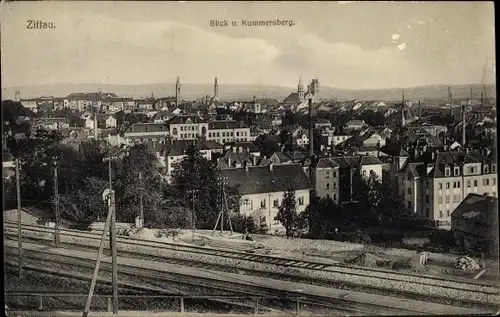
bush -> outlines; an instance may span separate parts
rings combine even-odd
[[[254,221],[253,217],[247,216],[249,217],[246,217],[240,214],[236,214],[236,215],[231,216],[231,220],[234,232],[244,233],[247,229],[249,233],[259,233]]]

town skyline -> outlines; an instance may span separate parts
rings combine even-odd
[[[40,85],[64,82],[140,85],[171,82],[179,75],[184,83],[211,83],[216,75],[226,83],[242,85],[276,85],[295,88],[298,78],[319,78],[323,86],[345,89],[388,89],[435,85],[466,85],[475,83],[488,84],[494,83],[494,24],[491,3],[454,3],[452,11],[447,4],[433,3],[346,3],[314,3],[309,6],[304,4],[254,3],[128,3],[118,6],[106,3],[50,3],[10,4],[3,8],[2,39],[3,87]],[[247,19],[262,20],[277,19],[295,21],[295,26],[258,28],[210,27],[210,20],[233,20]],[[26,30],[26,21],[30,19],[53,22],[56,28],[49,30]],[[390,14],[395,18],[381,22],[380,17]],[[328,12],[335,15],[333,22]]]

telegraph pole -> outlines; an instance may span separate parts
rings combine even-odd
[[[193,190],[192,193],[192,210],[191,214],[192,218],[192,239],[194,242],[195,238],[195,204],[195,190]]]
[[[20,172],[19,159],[16,159],[16,176],[17,198],[17,209],[18,231],[18,255],[19,277],[20,279],[22,275],[23,259],[22,236],[22,226],[21,205],[20,182]]]
[[[110,223],[110,251],[112,259],[112,280],[113,302],[113,314],[118,314],[118,295],[117,272],[116,231],[116,223],[115,200],[115,194],[112,188],[112,167],[111,162],[112,158],[110,157],[108,161],[109,183],[110,194],[109,196],[110,204],[109,202]]]

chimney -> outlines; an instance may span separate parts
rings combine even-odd
[[[228,165],[229,166],[231,167],[231,158],[229,158],[227,159]]]
[[[244,163],[244,167],[245,171],[249,172],[248,171],[248,167],[249,169],[248,164],[248,163],[246,160]]]
[[[421,103],[419,99],[418,104],[419,114],[419,118],[423,117],[422,116],[422,112]]]
[[[452,97],[451,92],[451,87],[448,87],[448,105],[451,106],[451,101]]]
[[[255,156],[252,157],[253,161],[253,166],[256,166],[257,164],[257,157]]]
[[[483,102],[483,94],[482,92],[480,96],[481,114],[481,118],[484,119],[484,115]]]
[[[465,146],[466,140],[466,130],[465,109],[465,105],[462,105],[462,146]]]
[[[435,158],[435,153],[436,155],[435,151],[432,151],[431,154],[431,159],[434,160]]]
[[[238,149],[239,153],[242,153],[243,152],[243,148],[240,146]]]
[[[272,173],[274,166],[275,165],[271,162],[269,165],[269,169]]]

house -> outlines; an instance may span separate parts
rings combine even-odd
[[[359,130],[366,126],[366,122],[365,124],[364,120],[351,120],[346,123],[346,128],[348,129],[355,130]]]
[[[400,195],[405,199],[409,210],[421,218],[428,220],[428,224],[450,230],[451,220],[451,213],[463,200],[469,193],[484,194],[497,197],[497,190],[496,153],[492,152],[488,157],[477,152],[467,150],[466,152],[458,151],[428,152],[422,154],[418,160],[412,161],[408,160],[397,175],[398,186],[400,191]]]
[[[383,176],[383,163],[377,158],[370,156],[338,156],[336,157],[327,157],[318,159],[317,163],[313,171],[313,180],[315,183],[315,189],[317,197],[331,198],[334,202],[339,203],[350,201],[352,198],[352,186],[353,182],[352,177],[354,171],[357,170],[363,177],[367,177],[374,173],[381,181]]]
[[[309,144],[309,138],[307,134],[308,133],[303,133],[294,138],[293,136],[292,140],[292,144],[295,146],[302,148],[306,148]]]
[[[153,118],[153,122],[156,123],[164,123],[174,116],[174,114],[167,109],[167,110],[161,110],[156,113]]]
[[[309,155],[305,153],[300,151],[294,151],[292,152],[275,152],[269,159],[272,163],[277,164],[283,164],[302,163],[308,156]]]
[[[236,142],[225,145],[225,150],[231,150],[235,148],[238,148],[240,152],[245,151],[257,157],[260,157],[260,151],[254,143],[250,142]]]
[[[56,218],[53,211],[44,210],[34,207],[21,207],[21,223],[28,225],[38,225],[50,227],[55,227]],[[10,210],[4,211],[3,216],[3,222],[18,222],[18,214],[17,209]],[[69,219],[60,218],[60,228],[68,228],[76,224],[72,221],[68,220]]]
[[[310,195],[311,183],[299,164],[277,165],[271,163],[267,166],[258,166],[252,167],[248,166],[240,168],[225,169],[221,171],[222,177],[226,177],[228,185],[237,187],[241,196],[240,214],[254,219],[256,225],[270,233],[284,232],[284,227],[279,221],[274,219],[278,213],[280,204],[282,203],[284,192],[290,189],[294,190],[297,204],[297,213],[303,212],[310,202]]]
[[[15,176],[15,162],[14,158],[11,153],[8,152],[4,150],[2,154],[3,176],[4,179],[7,179],[13,176]]]
[[[45,117],[45,118],[34,119],[33,126],[35,127],[44,129],[52,131],[63,129],[65,128],[69,128],[69,120],[66,118],[50,118]]]
[[[117,124],[117,120],[111,115],[105,119],[105,127],[108,128],[116,128]]]
[[[498,254],[499,243],[498,226],[498,199],[494,197],[470,193],[465,198],[455,209],[451,216],[451,229],[454,235],[455,243],[463,250],[476,250],[481,249],[484,253]]]
[[[199,141],[195,140],[176,140],[170,139],[163,142],[147,142],[146,145],[149,151],[154,153],[160,164],[159,168],[163,169],[166,181],[170,183],[172,174],[176,167],[176,163],[181,162],[187,155],[187,151],[191,146],[195,146],[200,152],[201,156],[212,162],[214,154],[218,154],[222,155],[224,149],[222,145],[213,141],[203,140]]]
[[[257,165],[258,157],[251,154],[245,149],[241,147],[232,147],[225,152],[224,156],[219,159],[217,166],[219,169],[232,168],[236,168],[248,166],[253,166]]]

